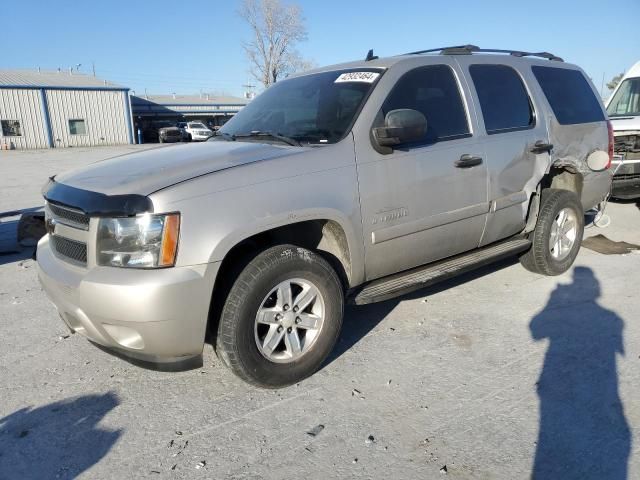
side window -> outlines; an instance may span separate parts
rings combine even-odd
[[[85,120],[81,119],[70,119],[69,122],[69,130],[71,135],[86,135],[86,127]]]
[[[21,123],[17,120],[1,120],[0,123],[3,136],[22,136],[21,127]]]
[[[486,64],[476,64],[469,67],[470,74],[475,86],[484,120],[486,130],[488,134],[494,134],[530,128],[535,122],[533,111],[529,97],[524,85],[518,73],[512,68],[505,65]]]
[[[551,107],[558,122],[563,125],[567,125],[596,122],[606,120],[599,102],[584,75],[579,70],[541,66],[532,66],[533,73],[541,87]]]
[[[420,144],[431,143],[469,136],[470,132],[465,108],[456,79],[451,68],[445,65],[434,65],[417,68],[408,72],[400,78],[385,101],[382,107],[382,112],[385,116],[389,111],[397,109],[412,109],[417,110],[424,114],[427,120],[427,133],[425,139]]]

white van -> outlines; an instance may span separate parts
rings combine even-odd
[[[624,76],[606,103],[607,112],[613,126],[615,139],[613,167],[616,173],[613,179],[613,188],[612,193],[614,197],[626,199],[640,197],[640,62],[637,62]]]

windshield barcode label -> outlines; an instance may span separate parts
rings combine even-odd
[[[379,77],[380,73],[374,72],[349,72],[341,74],[333,83],[353,82],[357,82],[372,83]]]

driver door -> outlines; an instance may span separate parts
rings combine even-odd
[[[375,126],[381,126],[385,115],[392,110],[409,108],[423,113],[427,120],[427,133],[422,141],[396,147],[386,154],[376,150],[371,143],[357,142],[357,161],[365,246],[366,278],[370,280],[394,273],[477,248],[483,231],[489,206],[486,168],[482,147],[472,130],[470,107],[464,98],[470,98],[459,78],[457,66],[443,59],[441,64],[423,66],[409,70],[400,77],[382,105]]]

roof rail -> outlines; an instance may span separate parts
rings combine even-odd
[[[564,60],[560,57],[548,52],[528,52],[515,50],[497,49],[484,49],[474,45],[462,45],[458,46],[454,46],[423,50],[411,52],[402,55],[415,55],[438,52],[443,55],[462,55],[476,53],[503,53],[518,57],[525,57],[530,56],[544,58],[553,61],[558,61],[563,62]]]

